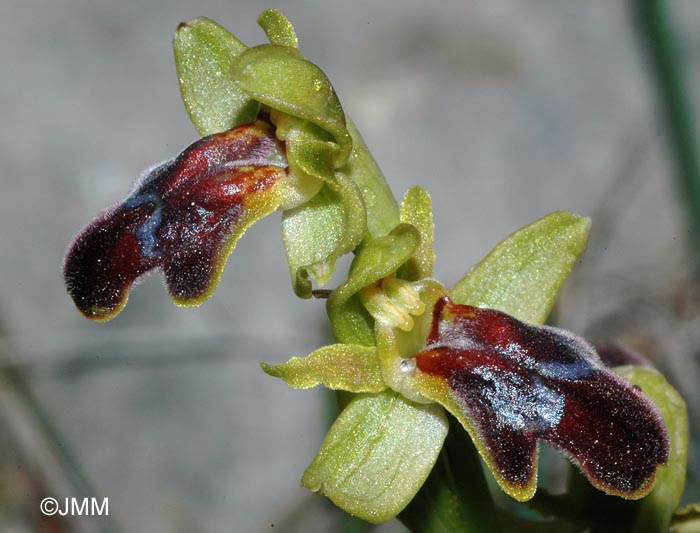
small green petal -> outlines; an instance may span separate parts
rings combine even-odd
[[[668,465],[659,467],[657,472],[655,485],[650,494],[641,500],[637,518],[636,532],[659,531],[667,531],[674,511],[680,501],[685,486],[688,440],[687,412],[685,402],[675,389],[668,383],[662,374],[649,367],[633,366],[614,367],[614,371],[634,385],[639,386],[647,397],[657,406],[665,422],[669,437],[671,450]]]
[[[373,320],[359,301],[358,292],[394,272],[410,258],[420,243],[420,237],[417,230],[412,225],[400,224],[389,234],[371,241],[359,251],[352,264],[348,280],[336,289],[328,299],[327,310],[337,338],[341,342],[365,344],[373,344]]]
[[[288,161],[293,175],[312,177],[324,181],[333,180],[335,173],[335,163],[334,159],[337,152],[337,145],[332,140],[330,135],[319,126],[303,119],[279,112],[273,112],[271,117],[276,126],[278,138],[285,141]]]
[[[496,309],[533,324],[543,324],[549,313],[559,290],[580,255],[585,250],[591,220],[571,213],[561,211],[552,213],[515,232],[500,243],[449,292],[450,296],[456,303]]]
[[[258,23],[265,32],[268,38],[272,44],[297,48],[298,46],[298,40],[292,24],[281,12],[275,9],[266,9],[258,18]]]
[[[340,256],[353,250],[363,238],[366,226],[364,206],[361,195],[356,186],[350,179],[338,173],[335,180],[326,184],[319,194],[299,207],[284,212],[282,223],[282,233],[293,285],[296,295],[303,298],[311,297],[311,276],[321,285],[327,283],[334,273],[336,261]]]
[[[434,226],[432,210],[432,202],[429,193],[420,187],[416,186],[408,190],[405,195],[401,207],[401,222],[413,225],[418,229],[420,236],[420,244],[410,261],[406,264],[403,275],[406,279],[415,280],[432,276],[432,269],[435,258],[433,245],[434,237]]]
[[[437,458],[448,430],[448,421],[442,408],[434,404],[418,406],[395,393],[388,391],[377,395],[356,397],[341,414],[331,428],[319,452],[302,477],[302,486],[326,496],[342,509],[371,523],[381,523],[395,517],[412,499],[425,481]]]
[[[257,102],[243,92],[234,82],[231,64],[247,47],[223,27],[209,19],[201,17],[179,25],[174,38],[173,45],[176,66],[181,93],[188,115],[199,133],[203,136],[228,130],[238,125],[252,122],[257,115],[259,106]]]
[[[334,159],[336,168],[343,166],[347,162],[352,146],[352,141],[346,128],[344,112],[332,86],[321,69],[306,59],[297,49],[279,45],[262,45],[245,50],[233,63],[232,72],[238,86],[249,96],[273,109],[308,121],[319,126],[330,134],[339,148]]]
[[[305,358],[294,357],[285,363],[278,365],[269,365],[261,362],[262,369],[269,375],[283,379],[289,387],[301,389],[310,388],[321,384],[330,389],[341,390],[358,393],[363,392],[382,392],[386,387],[382,380],[376,348],[358,345],[346,344],[334,344],[318,349]]]

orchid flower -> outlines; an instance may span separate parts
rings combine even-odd
[[[68,291],[80,311],[89,318],[108,321],[123,309],[133,282],[150,271],[162,270],[170,294],[177,305],[199,305],[214,291],[229,255],[246,229],[261,217],[282,209],[282,231],[294,293],[305,298],[312,296],[312,281],[321,286],[329,281],[341,254],[356,253],[347,280],[328,293],[327,312],[338,342],[278,365],[262,364],[263,370],[298,389],[320,385],[352,394],[339,396],[345,405],[301,481],[303,486],[327,496],[345,511],[377,524],[400,514],[424,490],[452,491],[440,480],[427,483],[448,435],[467,434],[501,489],[518,502],[535,496],[539,444],[543,442],[563,451],[598,490],[630,500],[644,499],[637,516],[664,529],[683,489],[687,442],[684,402],[656,371],[640,367],[607,368],[592,346],[571,332],[543,325],[560,288],[585,247],[590,220],[567,212],[555,212],[511,234],[449,291],[431,276],[434,261],[432,204],[429,194],[418,186],[407,192],[400,208],[323,71],[300,54],[294,28],[280,12],[267,9],[258,20],[271,43],[249,48],[212,20],[201,18],[179,25],[173,44],[184,105],[201,137],[174,158],[146,171],[123,202],[101,214],[74,239],[63,268]],[[467,481],[477,486],[479,473]]]
[[[449,427],[442,407],[463,425],[500,487],[515,500],[528,501],[535,493],[539,441],[561,449],[599,490],[628,499],[640,499],[651,491],[658,468],[669,463],[670,449],[668,433],[659,409],[640,390],[606,367],[591,345],[568,331],[542,325],[560,286],[585,246],[590,221],[567,212],[554,213],[512,234],[450,291],[432,278],[432,226],[428,194],[416,187],[407,194],[402,207],[402,225],[360,251],[352,265],[348,282],[338,287],[327,303],[341,342],[363,330],[370,345],[342,343],[322,348],[304,359],[294,358],[281,365],[262,365],[265,371],[300,389],[319,384],[358,393],[335,422],[319,452],[302,479],[302,484],[331,498],[338,506],[371,522],[382,522],[398,514],[413,498],[434,465]]]
[[[65,283],[79,310],[89,318],[109,321],[125,307],[129,289],[138,278],[152,270],[162,270],[172,298],[177,305],[199,305],[209,297],[218,283],[225,263],[240,237],[251,224],[278,209],[283,209],[283,233],[294,290],[301,297],[311,297],[311,277],[321,285],[331,278],[338,257],[353,250],[374,226],[366,223],[364,194],[369,204],[386,192],[365,185],[365,175],[373,169],[373,161],[357,149],[363,145],[344,113],[331,84],[322,71],[299,53],[293,28],[281,14],[270,9],[259,19],[272,44],[248,48],[215,22],[202,18],[179,25],[174,44],[183,98],[189,113],[202,138],[189,146],[175,158],[147,170],[122,202],[101,214],[77,236],[67,254],[64,270]],[[204,79],[208,91],[199,90]]]

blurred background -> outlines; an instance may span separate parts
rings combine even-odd
[[[670,54],[682,76],[691,110],[681,105],[669,123],[668,72],[658,68],[642,13],[646,1],[389,1],[381,2],[170,0],[2,0],[0,27],[2,120],[0,127],[0,239],[2,278],[0,301],[0,530],[12,532],[177,532],[350,531],[352,527],[328,501],[299,487],[300,476],[315,454],[334,415],[332,397],[321,390],[295,391],[264,375],[257,364],[305,354],[330,341],[322,301],[300,301],[292,295],[279,230],[279,212],[254,226],[238,244],[215,295],[198,310],[173,307],[158,274],[141,281],[122,314],[107,324],[91,323],[78,314],[62,286],[61,264],[70,239],[101,210],[124,197],[142,169],[172,156],[198,137],[181,104],[170,42],[177,23],[202,15],[217,20],[250,46],[266,40],[254,21],[264,7],[280,7],[296,26],[302,51],[327,73],[398,197],[416,183],[431,191],[436,215],[436,277],[450,286],[507,234],[549,212],[565,208],[594,219],[589,247],[562,294],[553,321],[595,342],[622,341],[650,357],[687,399],[693,431],[686,502],[699,500],[700,322],[698,204],[692,196],[694,141],[687,130],[697,122],[700,99],[700,10],[695,0],[668,2],[677,49]],[[109,497],[109,518],[42,518],[38,502],[45,497]],[[376,531],[404,531],[395,520]]]

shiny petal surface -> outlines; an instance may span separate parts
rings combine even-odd
[[[275,210],[279,204],[279,184],[288,172],[283,148],[267,123],[260,121],[203,138],[186,148],[179,156],[148,171],[137,183],[133,191],[122,203],[98,216],[75,240],[68,252],[64,268],[65,285],[80,311],[89,318],[108,321],[125,306],[129,289],[137,278],[154,269],[162,270],[171,296],[177,305],[198,305],[208,297],[217,285],[226,260],[238,239],[253,222]]]
[[[444,296],[435,306],[432,325],[425,349],[416,356],[419,392],[449,409],[467,429],[496,478],[506,492],[520,501],[531,498],[536,488],[537,440],[543,440],[563,450],[583,471],[594,486],[608,493],[631,499],[641,498],[651,490],[657,468],[669,460],[668,436],[659,411],[643,394],[604,366],[591,346],[581,339],[565,331],[549,327],[529,325],[499,311],[456,304]]]

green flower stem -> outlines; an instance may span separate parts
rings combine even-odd
[[[455,533],[487,533],[499,531],[496,514],[476,450],[469,437],[456,420],[450,416],[450,430],[439,458],[429,477],[414,499],[398,517],[413,532],[430,533],[434,532]]]
[[[364,200],[367,212],[367,226],[370,240],[388,234],[400,221],[399,206],[384,177],[351,119],[346,114],[346,124],[353,141],[353,148],[348,163],[339,170],[348,174],[355,182],[360,189]]]
[[[700,156],[698,152],[697,136],[694,126],[694,115],[685,84],[676,35],[669,13],[669,9],[664,0],[635,0],[633,4],[637,17],[642,37],[646,46],[664,117],[666,122],[670,148],[676,161],[679,193],[682,198],[691,240],[690,246],[694,257],[696,275],[700,277]]]

